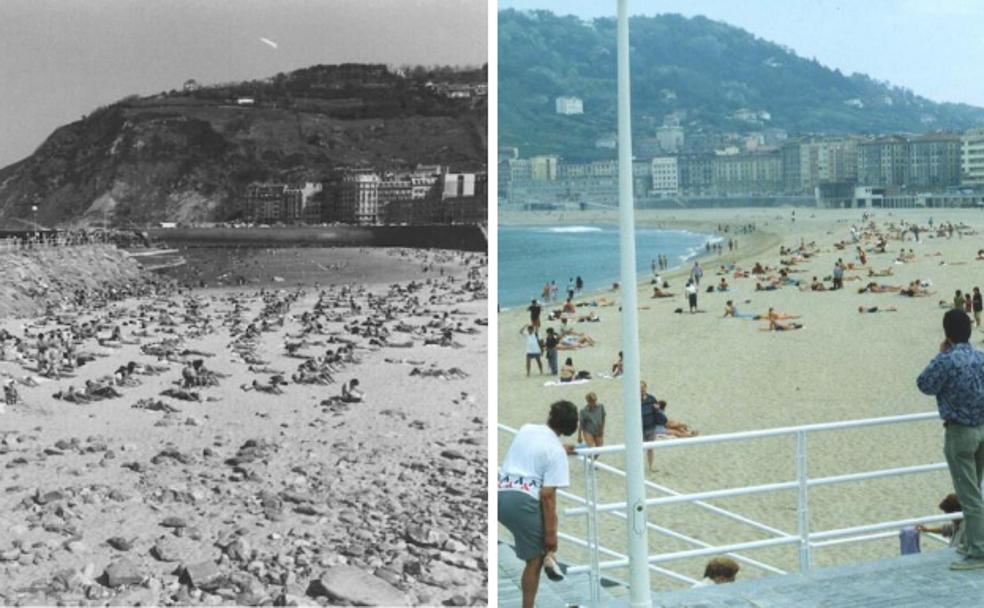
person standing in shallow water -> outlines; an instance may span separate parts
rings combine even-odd
[[[964,544],[957,551],[965,557],[951,564],[950,570],[969,570],[984,569],[984,501],[981,494],[982,468],[984,461],[984,354],[969,344],[972,329],[970,317],[963,311],[953,308],[943,315],[944,339],[937,354],[917,378],[917,387],[925,394],[935,396],[940,416],[944,425],[944,453],[956,494],[962,507],[964,516]]]

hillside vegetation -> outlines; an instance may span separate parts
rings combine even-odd
[[[984,109],[958,104],[937,104],[911,91],[858,74],[847,75],[734,27],[702,17],[686,18],[676,14],[649,17],[639,16],[630,19],[633,127],[636,136],[652,136],[667,114],[678,112],[687,130],[745,131],[777,126],[793,134],[818,133],[876,133],[961,129],[984,123]],[[551,152],[575,158],[595,156],[594,140],[616,130],[616,22],[608,17],[587,22],[572,16],[558,16],[546,11],[524,12],[509,10],[499,12],[499,144],[520,147],[525,153]],[[576,95],[584,100],[584,115],[562,116],[554,113],[554,98],[565,95]],[[753,124],[732,117],[740,109],[769,112],[770,118]]]
[[[335,167],[356,165],[390,169],[412,167],[418,163],[451,165],[462,170],[478,168],[486,163],[487,111],[484,99],[451,100],[429,83],[485,83],[486,70],[417,69],[399,75],[380,65],[348,65],[316,66],[262,80],[171,92],[144,98],[131,97],[95,111],[80,120],[57,129],[30,157],[0,170],[0,221],[32,217],[31,205],[39,206],[38,221],[46,225],[71,225],[107,222],[116,225],[138,225],[160,221],[233,220],[247,183],[266,180],[300,182],[324,179]],[[236,103],[247,96],[252,104]]]

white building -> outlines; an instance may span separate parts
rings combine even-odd
[[[442,195],[442,199],[452,198],[469,197],[475,196],[476,175],[473,173],[462,174],[446,173],[444,176],[444,185]]]
[[[568,97],[557,97],[555,101],[555,109],[557,114],[566,115],[572,115],[583,114],[583,101],[577,97]]]
[[[961,138],[961,184],[968,186],[984,186],[984,129],[972,129],[965,132]]]
[[[652,184],[652,191],[653,195],[661,197],[679,195],[679,169],[677,157],[673,156],[654,157],[651,162]]]
[[[342,187],[341,203],[342,221],[359,224],[375,224],[379,222],[379,197],[380,177],[373,173],[354,173],[344,176]]]

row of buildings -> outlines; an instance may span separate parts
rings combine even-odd
[[[412,171],[382,172],[367,168],[347,168],[335,170],[324,181],[299,184],[275,183],[254,183],[246,187],[242,208],[242,218],[247,222],[294,224],[346,223],[360,225],[458,223],[482,223],[487,221],[487,174],[483,172],[471,173],[455,173],[442,166],[419,166]]]
[[[634,189],[638,196],[653,198],[682,197],[773,196],[815,196],[820,186],[836,185],[884,188],[897,192],[945,192],[960,189],[984,188],[984,128],[961,133],[935,133],[910,136],[896,135],[874,138],[854,136],[832,137],[811,137],[789,140],[777,146],[759,145],[742,148],[731,146],[711,152],[660,154],[633,162]],[[509,202],[518,202],[523,199],[585,201],[607,204],[617,199],[617,166],[614,160],[570,163],[553,154],[521,159],[515,149],[500,150],[500,197]],[[659,133],[665,137],[660,148],[678,146],[683,133],[668,126]]]

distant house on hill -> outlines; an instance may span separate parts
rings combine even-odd
[[[240,97],[236,99],[236,104],[240,106],[251,106],[255,105],[255,99],[251,97]]]
[[[194,79],[189,79],[184,82],[183,87],[183,91],[187,93],[189,92],[193,92],[197,91],[201,88],[198,82]]]

